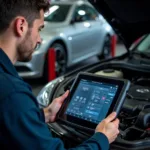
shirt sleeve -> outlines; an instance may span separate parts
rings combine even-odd
[[[4,132],[3,134],[5,143],[15,150],[63,150],[65,149],[62,141],[58,138],[53,138],[50,131],[49,130],[47,125],[44,121],[43,115],[40,110],[35,103],[35,102],[31,96],[21,92],[19,93],[15,93],[10,96],[6,99],[5,103],[2,117],[3,127],[2,127]],[[77,148],[72,148],[72,150],[107,150],[109,147],[108,138],[107,140],[106,136],[100,133],[96,133],[89,139],[82,144],[76,147]]]

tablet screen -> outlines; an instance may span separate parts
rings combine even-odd
[[[120,79],[113,78],[100,76],[96,76],[92,74],[86,73],[79,73],[74,82],[71,88],[69,96],[67,98],[63,104],[58,114],[58,119],[61,121],[76,125],[78,126],[82,126],[94,129],[99,122],[100,122],[106,117],[113,111],[114,111],[118,114],[124,101],[126,95],[126,91],[128,90],[130,83],[128,80]]]
[[[111,84],[100,82],[91,81],[87,80],[81,79],[76,90],[75,91],[66,110],[65,114],[79,118],[85,120],[95,123],[99,123],[102,119],[104,119],[109,109],[116,94],[118,87],[118,85]]]

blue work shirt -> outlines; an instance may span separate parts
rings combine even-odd
[[[32,93],[31,87],[20,78],[17,72],[12,63],[6,54],[0,48],[0,149],[7,150],[13,149],[16,150],[63,150],[65,149],[62,141],[58,138],[53,138],[51,134],[46,123],[45,124],[45,119],[43,111],[39,109],[38,104],[36,99]],[[108,140],[104,134],[100,133],[95,133],[93,136],[82,144],[75,148],[71,148],[74,150],[108,150],[109,146]]]

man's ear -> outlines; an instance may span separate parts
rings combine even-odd
[[[28,24],[25,18],[21,17],[19,17],[15,19],[15,31],[17,35],[17,36],[21,37],[25,35],[27,31],[28,27]]]

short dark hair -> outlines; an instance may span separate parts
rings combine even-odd
[[[43,9],[45,13],[49,8],[49,0],[0,0],[0,33],[4,32],[9,26],[11,22],[14,18],[18,16],[22,16],[25,17],[30,27],[33,25],[33,21],[37,18],[39,17],[40,13],[39,13],[41,9]]]

